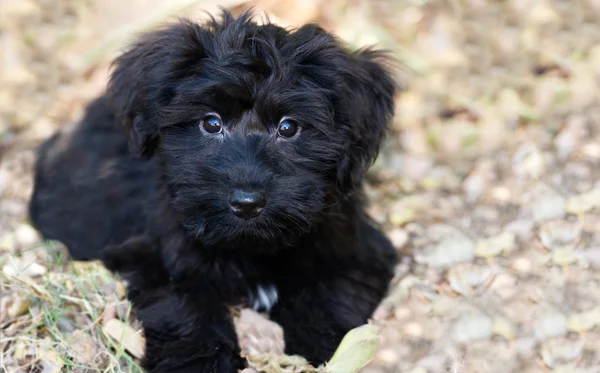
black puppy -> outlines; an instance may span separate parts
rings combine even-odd
[[[144,326],[147,343],[143,366],[153,372],[232,372],[242,366],[237,339],[226,306],[244,302],[266,312],[283,327],[287,353],[303,355],[315,366],[327,360],[347,331],[366,322],[386,292],[397,257],[391,244],[365,213],[361,181],[376,156],[393,112],[394,84],[380,54],[372,50],[349,52],[332,36],[316,25],[306,25],[292,32],[271,24],[257,25],[247,12],[236,19],[226,12],[221,19],[202,26],[185,21],[145,34],[116,60],[106,96],[90,104],[82,121],[76,127],[60,132],[40,147],[30,211],[33,222],[46,238],[63,241],[75,259],[99,259],[101,251],[107,268],[123,273],[129,282],[129,295]],[[130,157],[127,149],[136,151],[141,157]]]

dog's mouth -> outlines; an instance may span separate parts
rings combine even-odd
[[[191,235],[206,246],[219,246],[228,245],[236,247],[243,246],[271,246],[275,243],[285,245],[291,242],[296,242],[298,238],[309,232],[318,221],[323,208],[325,193],[314,181],[306,178],[279,177],[261,189],[257,185],[250,187],[227,188],[222,184],[209,189],[205,183],[201,188],[190,186],[175,189],[171,204],[180,213],[181,221]]]
[[[283,213],[272,212],[267,204],[256,215],[250,218],[237,214],[233,211],[222,211],[221,213],[186,219],[184,225],[191,235],[206,246],[220,247],[232,249],[236,249],[249,247],[269,250],[274,247],[289,246],[312,228],[311,220]]]

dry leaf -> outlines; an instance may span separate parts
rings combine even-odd
[[[143,357],[145,343],[144,338],[130,326],[117,319],[110,319],[103,325],[102,329],[105,334],[123,345],[124,348],[131,353],[134,357],[139,358]]]
[[[573,214],[577,214],[589,212],[595,208],[600,208],[600,189],[595,189],[589,192],[569,198],[566,202],[566,212]]]
[[[379,343],[378,328],[373,325],[364,325],[348,332],[340,344],[333,356],[325,366],[323,373],[353,373],[357,372],[373,358]]]

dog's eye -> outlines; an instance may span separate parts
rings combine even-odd
[[[294,121],[290,119],[285,119],[280,122],[278,130],[278,134],[281,136],[288,138],[293,137],[298,131],[298,124]]]
[[[209,133],[214,134],[220,133],[222,130],[222,124],[221,120],[218,116],[214,115],[208,115],[203,119],[201,124],[204,130]]]

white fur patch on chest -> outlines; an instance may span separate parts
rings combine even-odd
[[[271,284],[266,285],[257,285],[255,289],[248,289],[248,306],[252,307],[255,311],[260,312],[269,312],[278,300],[278,295],[277,288]]]

